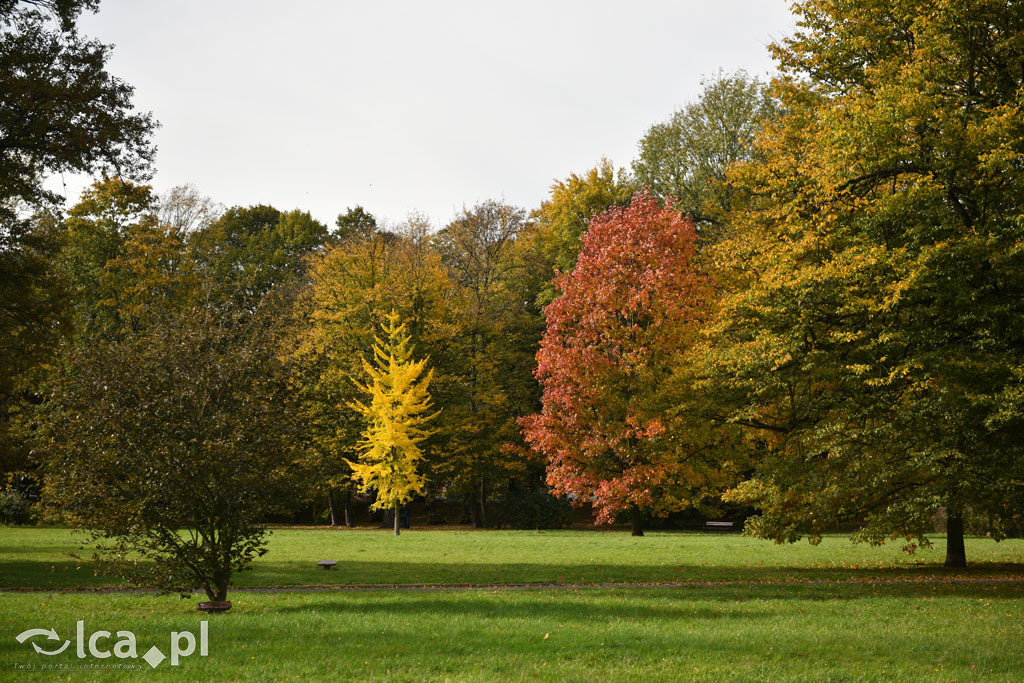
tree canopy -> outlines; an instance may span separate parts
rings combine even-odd
[[[698,424],[683,424],[673,413],[672,378],[675,355],[692,341],[705,309],[710,284],[691,265],[697,241],[694,225],[670,206],[662,207],[651,195],[641,193],[626,207],[615,207],[591,220],[575,270],[555,281],[559,293],[546,310],[547,327],[537,356],[537,377],[543,389],[541,413],[523,420],[529,442],[548,457],[548,481],[557,493],[594,502],[598,522],[610,522],[623,510],[633,515],[634,535],[642,535],[641,514],[664,515],[674,510],[700,506],[705,496],[713,496],[726,479],[720,464],[706,457]]]
[[[62,240],[56,213],[61,198],[42,184],[49,175],[65,172],[117,172],[138,178],[148,175],[154,151],[148,140],[156,124],[150,115],[132,111],[132,87],[105,71],[111,47],[79,36],[74,24],[81,11],[95,11],[98,0],[0,0],[0,249],[0,444],[0,474],[22,467],[27,444],[16,426],[26,407],[40,402],[39,387],[46,363],[53,360],[61,340],[68,331],[67,286],[56,263]]]
[[[396,311],[391,311],[382,330],[385,338],[378,338],[373,349],[373,362],[364,360],[364,369],[371,380],[365,385],[357,384],[369,400],[352,402],[351,406],[364,418],[366,424],[361,438],[359,462],[348,461],[363,490],[376,492],[375,508],[394,510],[394,534],[400,535],[399,507],[423,492],[425,480],[418,467],[423,454],[419,445],[432,434],[427,425],[438,413],[431,411],[429,388],[433,372],[424,373],[428,359],[414,360],[410,339]]]
[[[999,2],[827,2],[797,2],[801,32],[773,47],[784,73],[774,87],[786,114],[768,126],[758,145],[759,158],[736,170],[734,180],[748,192],[742,209],[729,216],[734,226],[716,253],[717,275],[726,289],[705,355],[730,420],[760,432],[757,475],[734,492],[732,498],[757,505],[764,512],[748,526],[759,535],[788,541],[807,533],[814,539],[841,520],[857,523],[855,537],[875,542],[906,536],[909,544],[926,543],[937,510],[949,515],[948,565],[963,566],[962,520],[969,510],[988,520],[992,532],[1021,509],[1024,348],[1022,282],[1024,124],[1018,96],[1024,46],[1019,38],[1024,8]]]
[[[133,87],[105,71],[111,47],[79,36],[72,22],[81,9],[95,9],[98,2],[6,2],[0,5],[0,73],[4,74],[4,91],[0,101],[0,218],[5,223],[14,220],[20,210],[54,202],[58,197],[41,185],[46,175],[61,172],[108,172],[130,177],[143,177],[149,172],[154,150],[148,141],[156,125],[151,115],[133,112],[132,102]],[[61,25],[54,26],[50,14],[39,9],[51,9]]]
[[[741,70],[729,75],[721,73],[702,81],[702,91],[698,99],[675,112],[667,121],[653,125],[639,143],[639,156],[633,163],[636,185],[648,188],[660,197],[674,199],[677,208],[694,219],[700,229],[723,225],[732,194],[726,175],[731,165],[750,159],[755,152],[754,139],[761,127],[776,114],[777,107],[762,82]]]

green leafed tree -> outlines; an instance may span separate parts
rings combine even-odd
[[[531,375],[534,356],[542,327],[538,309],[525,295],[524,281],[528,278],[516,247],[525,225],[524,210],[491,199],[464,210],[434,237],[433,243],[455,285],[452,307],[458,322],[440,365],[437,398],[445,412],[438,426],[441,449],[433,470],[437,480],[469,503],[469,516],[476,527],[488,524],[487,499],[505,493],[511,479],[522,481],[532,476],[516,419],[534,409],[538,389]]]
[[[67,293],[55,262],[62,242],[53,215],[61,197],[43,186],[47,177],[60,172],[120,172],[127,176],[146,176],[154,151],[148,141],[155,124],[150,115],[132,112],[132,87],[106,71],[111,47],[79,36],[74,25],[81,11],[95,11],[97,0],[0,0],[0,443],[0,473],[15,466],[27,448],[14,426],[26,406],[38,401],[38,376],[53,359],[60,340],[68,329]]]
[[[257,301],[269,291],[283,284],[297,280],[304,274],[307,257],[324,246],[328,238],[328,229],[307,212],[297,210],[282,212],[265,204],[247,207],[232,207],[203,229],[191,233],[188,240],[197,260],[215,281],[221,283],[223,292],[228,292],[239,301]]]
[[[368,398],[365,402],[356,401],[349,405],[366,420],[360,444],[359,462],[347,461],[363,491],[376,491],[374,509],[394,510],[394,534],[400,535],[400,507],[422,492],[425,481],[420,469],[422,454],[419,444],[433,433],[426,425],[438,414],[431,411],[429,388],[433,371],[424,372],[428,359],[414,360],[410,339],[396,311],[391,311],[382,330],[384,338],[376,338],[373,363],[364,360],[364,369],[370,382],[357,385]]]
[[[728,75],[719,72],[715,77],[702,81],[702,91],[697,99],[675,112],[667,121],[653,125],[639,143],[639,156],[633,163],[635,182],[639,187],[647,187],[659,197],[674,198],[677,209],[692,217],[703,232],[721,225],[733,194],[725,174],[733,164],[751,159],[755,152],[754,139],[764,122],[776,115],[776,106],[763,83],[741,71]]]
[[[357,206],[347,209],[345,213],[339,214],[336,220],[336,230],[333,235],[341,241],[352,239],[368,239],[377,231],[378,225],[375,217],[361,206]]]
[[[174,593],[202,589],[211,601],[224,601],[233,575],[265,552],[266,520],[289,481],[297,425],[289,414],[290,398],[280,357],[282,311],[268,299],[252,310],[217,301],[212,283],[205,282],[200,304],[158,305],[145,326],[112,339],[98,340],[88,351],[71,356],[46,407],[48,418],[39,444],[47,451],[45,502],[67,522],[91,531],[104,549],[101,555],[128,579]]]
[[[64,223],[63,247],[59,260],[69,291],[76,340],[86,347],[99,336],[112,336],[134,326],[127,296],[125,273],[117,268],[127,254],[129,243],[135,243],[143,233],[158,228],[155,212],[155,199],[149,186],[134,184],[115,176],[97,181],[83,192],[79,202],[70,209]]]
[[[694,359],[710,363],[710,380],[729,420],[748,429],[757,463],[756,475],[734,491],[732,499],[760,506],[762,513],[747,525],[758,535],[789,542],[807,534],[813,541],[840,522],[857,526],[854,538],[878,543],[904,537],[910,547],[926,543],[937,511],[948,515],[947,566],[965,566],[964,518],[971,513],[996,537],[1024,508],[1024,117],[1019,109],[1024,70],[1024,5],[988,0],[911,1],[806,0],[795,4],[801,30],[773,48],[784,75],[774,86],[786,114],[766,127],[753,162],[737,170],[734,180],[746,193],[742,210],[733,213],[729,234],[712,255],[724,294],[708,345]]]
[[[32,468],[29,444],[25,437],[32,421],[27,412],[42,399],[39,388],[61,340],[69,329],[68,294],[66,284],[54,262],[62,241],[57,219],[45,213],[24,224],[25,232],[9,243],[0,238],[0,491],[9,485],[23,493],[21,483],[35,483],[28,473]]]
[[[105,71],[111,47],[79,36],[73,23],[82,9],[95,10],[97,1],[14,2],[6,0],[0,4],[0,74],[4,80],[0,102],[0,218],[5,223],[15,219],[20,208],[46,206],[60,198],[43,187],[46,175],[61,172],[110,172],[128,177],[147,174],[154,152],[148,140],[156,124],[150,115],[132,112],[133,87]]]

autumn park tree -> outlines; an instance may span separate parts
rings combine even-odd
[[[154,154],[149,139],[156,124],[150,115],[132,112],[133,87],[106,71],[111,47],[79,36],[75,24],[80,12],[96,10],[97,0],[39,0],[35,2],[0,1],[0,73],[4,74],[0,91],[0,464],[0,490],[9,471],[23,468],[28,447],[21,417],[41,400],[40,382],[68,330],[67,293],[55,261],[61,242],[56,210],[62,198],[43,184],[47,176],[61,172],[118,172],[127,177],[146,177]]]
[[[192,183],[173,187],[157,197],[157,220],[170,232],[183,237],[195,232],[204,231],[226,211],[222,205],[200,192]]]
[[[432,432],[426,425],[438,414],[432,411],[429,390],[433,371],[424,374],[427,358],[417,361],[413,359],[413,347],[397,312],[391,311],[382,330],[385,338],[377,338],[373,350],[373,363],[364,360],[364,370],[370,381],[365,384],[355,383],[370,400],[353,402],[350,406],[364,418],[365,426],[359,446],[359,462],[347,461],[362,490],[376,492],[375,509],[392,509],[394,514],[394,535],[400,535],[400,507],[423,491],[425,480],[419,469],[422,452],[419,446]]]
[[[416,215],[389,231],[377,226],[377,221],[360,209],[338,219],[355,216],[357,227],[322,252],[311,254],[308,267],[309,287],[303,290],[295,314],[293,350],[296,392],[301,395],[300,414],[306,427],[304,465],[310,473],[310,492],[326,500],[333,516],[335,509],[334,492],[344,493],[346,516],[350,514],[351,470],[345,461],[357,459],[357,445],[364,425],[358,414],[347,407],[360,394],[349,378],[361,374],[363,359],[373,353],[374,333],[392,309],[400,314],[413,345],[433,349],[433,366],[443,365],[456,330],[451,303],[452,285],[438,254],[431,247],[428,222]],[[437,446],[430,440],[422,445],[428,470]],[[435,373],[435,385],[446,383],[444,370]]]
[[[259,279],[247,277],[246,264],[275,261],[281,251],[275,234],[303,234],[282,219],[245,230],[243,243],[235,231],[211,229],[207,203],[192,192],[160,202],[148,187],[111,177],[93,184],[66,218],[59,262],[69,291],[75,329],[60,351],[45,400],[35,415],[41,426],[34,442],[46,456],[44,493],[48,509],[104,539],[104,557],[133,581],[167,590],[186,591],[201,588],[211,600],[224,600],[232,574],[263,552],[266,519],[282,500],[276,495],[292,485],[297,431],[287,379],[293,374],[283,361],[292,283],[302,274],[298,269],[263,270]],[[127,552],[155,561],[139,565],[121,562]],[[222,278],[224,262],[239,265],[231,278]],[[298,226],[310,224],[296,213]]]
[[[150,187],[124,180],[119,177],[109,177],[97,181],[84,191],[63,222],[62,248],[58,260],[68,290],[73,328],[73,344],[87,346],[100,337],[109,338],[136,326],[130,292],[135,286],[124,266],[129,251],[137,249],[146,232],[160,229],[155,213],[155,198]]]
[[[257,301],[272,289],[286,282],[294,282],[302,276],[307,256],[324,247],[329,235],[327,227],[311,217],[309,213],[298,210],[283,212],[266,204],[246,207],[237,206],[229,209],[205,227],[189,234],[189,245],[194,257],[214,281],[222,284],[222,293],[228,293],[239,301]]]
[[[4,73],[4,91],[0,106],[0,220],[6,232],[18,224],[21,210],[51,207],[63,198],[43,186],[45,175],[58,172],[101,172],[141,178],[149,172],[154,150],[148,141],[156,125],[151,115],[132,112],[133,87],[105,71],[111,47],[100,42],[81,38],[74,23],[82,10],[96,10],[98,0],[62,0],[31,2],[4,0],[0,5],[0,73]]]
[[[725,292],[702,353],[725,418],[755,434],[756,476],[734,490],[732,499],[758,506],[763,512],[746,527],[761,536],[789,542],[807,534],[813,541],[843,521],[858,526],[853,538],[876,543],[904,537],[909,545],[926,544],[937,511],[947,516],[947,566],[964,567],[964,519],[971,513],[997,537],[1024,505],[1024,411],[1024,301],[1023,297],[1024,122],[1018,102],[1024,62],[1024,6],[991,1],[912,2],[807,0],[795,3],[801,30],[772,48],[783,71],[774,87],[786,114],[768,126],[758,145],[758,159],[737,170],[735,182],[745,189],[744,207],[729,216],[734,226],[716,252],[716,274]]]
[[[755,152],[754,139],[761,127],[777,114],[777,106],[769,95],[765,84],[741,71],[728,75],[721,72],[701,82],[702,90],[698,98],[672,114],[668,120],[651,126],[639,143],[639,157],[633,162],[634,182],[640,188],[646,187],[660,197],[674,199],[677,209],[693,218],[700,230],[708,231],[723,226],[733,191],[727,179],[727,171],[733,164],[749,160]]]
[[[710,283],[692,267],[696,241],[695,225],[670,206],[663,206],[647,193],[638,193],[628,207],[613,208],[590,221],[575,270],[555,281],[559,293],[545,311],[547,326],[537,357],[537,377],[543,389],[541,413],[522,420],[528,441],[548,458],[548,480],[555,493],[593,501],[599,523],[611,522],[621,511],[630,513],[634,535],[642,535],[643,515],[661,515],[689,507],[699,507],[729,481],[730,470],[710,457],[712,442],[705,426],[683,417],[679,410],[680,395],[673,380],[675,357],[693,340],[705,313]]]
[[[45,500],[67,521],[88,530],[103,543],[102,556],[129,580],[168,591],[203,590],[211,601],[224,601],[232,575],[265,551],[266,520],[288,484],[297,425],[290,417],[286,372],[279,358],[282,338],[280,302],[269,296],[253,307],[240,307],[216,296],[219,286],[201,278],[193,295],[170,303],[155,294],[144,324],[108,338],[95,337],[90,348],[67,357],[46,406],[47,417],[39,445],[47,451]],[[174,275],[191,282],[196,266],[183,257]],[[150,562],[138,565],[130,559],[135,553]]]
[[[343,241],[351,239],[365,239],[373,235],[378,229],[378,224],[376,218],[361,206],[349,207],[344,214],[339,214],[336,220],[336,228],[335,235],[338,240]]]
[[[555,273],[569,273],[575,266],[582,239],[591,219],[613,206],[620,206],[628,204],[636,188],[624,169],[616,169],[609,159],[602,158],[596,166],[581,174],[572,173],[565,179],[555,181],[550,188],[550,195],[531,215],[531,223],[525,226],[521,237],[517,240],[516,249],[526,261],[524,275],[537,291],[533,298],[539,305],[546,305],[553,299],[555,292],[552,282]]]
[[[526,274],[518,257],[515,244],[525,227],[525,211],[499,201],[486,201],[465,209],[431,240],[454,285],[451,307],[458,326],[448,343],[449,350],[441,367],[436,397],[446,409],[437,434],[442,453],[434,468],[438,480],[445,482],[449,491],[465,496],[470,500],[469,514],[475,527],[487,524],[489,498],[507,492],[510,480],[526,485],[534,466],[523,457],[522,436],[515,419],[535,409],[536,386],[531,376],[533,357],[542,327],[538,307],[527,299]]]

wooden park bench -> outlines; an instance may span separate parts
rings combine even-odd
[[[734,522],[728,521],[706,521],[702,530],[706,532],[718,531],[723,532],[732,531],[735,527]]]
[[[325,570],[330,570],[334,568],[337,564],[337,560],[322,560],[318,562],[318,566],[322,567]]]

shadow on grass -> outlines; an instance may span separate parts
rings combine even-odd
[[[1024,579],[1024,563],[977,563],[964,570],[948,570],[939,565],[910,565],[891,567],[784,567],[677,565],[638,566],[629,564],[455,563],[353,561],[340,558],[337,570],[323,571],[312,560],[307,564],[259,561],[249,570],[236,574],[233,581],[235,590],[272,586],[317,586],[439,584],[471,585],[532,584],[673,583],[732,582],[899,581],[985,579],[1006,577]],[[102,573],[101,566],[83,558],[82,562],[64,557],[57,561],[22,560],[0,563],[0,589],[34,589],[71,590],[125,585],[118,577]]]
[[[191,680],[282,680],[292,678],[363,680],[508,680],[537,676],[546,680],[918,680],[930,677],[933,663],[955,672],[952,679],[974,680],[973,664],[1004,681],[1019,679],[1019,660],[1014,655],[1020,632],[1005,611],[967,605],[967,598],[996,597],[985,591],[993,586],[958,585],[936,596],[929,585],[875,586],[849,585],[834,595],[830,586],[747,586],[569,591],[300,593],[271,595],[235,592],[236,610],[210,619],[210,656],[185,658],[179,672]],[[100,596],[77,596],[53,602],[48,613],[62,617],[45,622],[64,633],[84,611],[90,629],[130,626],[145,645],[167,643],[167,633],[199,618],[159,603],[156,609],[136,610],[123,598],[111,606]],[[23,661],[32,651],[12,638],[0,641],[0,662]],[[16,617],[29,627],[39,625],[38,614],[22,608]],[[825,604],[817,600],[863,598],[865,602]],[[77,663],[72,649],[53,660]],[[966,607],[974,611],[967,618],[946,620]],[[1003,599],[1024,598],[1017,585]],[[140,597],[131,599],[132,604],[158,601]],[[927,600],[937,597],[964,598],[960,601]],[[689,676],[699,664],[703,676]],[[30,598],[20,597],[16,604],[27,605]]]
[[[459,616],[484,621],[515,619],[550,619],[558,621],[584,622],[615,619],[641,620],[708,619],[742,619],[767,615],[773,611],[765,608],[745,608],[741,610],[723,610],[704,604],[694,605],[692,593],[687,599],[680,596],[680,605],[666,604],[665,594],[655,598],[630,592],[628,602],[617,599],[618,595],[601,603],[597,596],[576,594],[572,597],[516,593],[512,595],[479,594],[475,593],[398,595],[392,593],[377,600],[356,602],[333,599],[277,608],[278,613],[358,614],[372,617],[378,615],[392,618],[398,616],[417,617],[431,615]]]
[[[852,584],[841,585],[764,585],[589,589],[530,589],[511,591],[448,592],[442,591],[417,593],[390,591],[339,594],[327,592],[306,596],[308,602],[276,608],[279,613],[294,612],[423,615],[441,612],[486,618],[532,617],[554,613],[573,620],[620,618],[687,619],[745,618],[775,612],[766,606],[779,601],[825,602],[888,599],[932,601],[945,598],[988,599],[1024,599],[1024,584],[960,583],[932,584]],[[743,605],[739,611],[729,612],[715,606]],[[603,596],[610,596],[614,605],[596,605]]]
[[[118,585],[122,582],[117,578],[100,573],[94,574],[99,568],[90,560],[77,561],[73,559],[63,559],[50,562],[36,561],[5,561],[0,564],[0,590],[13,588],[17,589],[36,588],[71,589]]]
[[[1009,576],[1024,579],[1024,563],[979,563],[962,570],[948,570],[939,565],[911,565],[892,567],[786,567],[678,565],[641,566],[622,564],[483,563],[463,564],[387,562],[363,562],[340,559],[337,569],[330,571],[320,570],[312,560],[309,564],[262,562],[236,578],[238,587],[269,585],[346,585],[446,583],[467,584],[685,582],[721,582],[806,581],[905,580],[1000,577]]]

